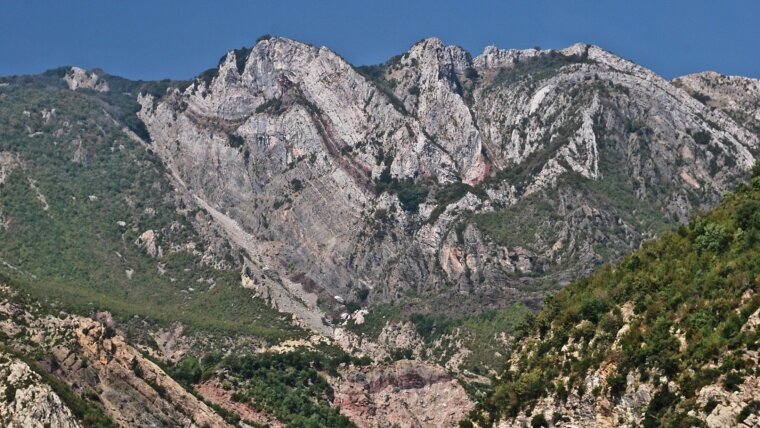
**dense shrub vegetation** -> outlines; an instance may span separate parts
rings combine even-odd
[[[173,366],[166,368],[173,378],[189,387],[202,380],[217,377],[223,387],[233,391],[232,399],[274,416],[289,427],[350,427],[355,426],[329,403],[334,392],[321,373],[335,375],[340,364],[367,364],[366,359],[352,358],[340,349],[328,345],[314,349],[299,349],[283,353],[270,352],[243,355],[233,354],[224,357],[218,352],[208,354],[200,360],[194,357],[187,357]]]
[[[760,203],[760,167],[756,167],[750,183],[739,187],[735,193],[727,195],[717,209],[699,216],[690,223],[649,242],[614,266],[606,265],[593,276],[578,281],[548,300],[533,322],[528,334],[517,338],[523,343],[514,356],[516,367],[505,372],[492,393],[471,416],[484,427],[500,417],[516,415],[520,410],[530,409],[535,400],[547,394],[583,393],[582,380],[603,361],[614,361],[617,369],[607,379],[607,391],[598,391],[615,399],[625,390],[625,375],[633,372],[643,381],[650,380],[658,389],[647,410],[644,426],[686,426],[695,420],[686,414],[695,404],[695,394],[704,385],[719,383],[729,392],[742,383],[745,376],[757,373],[755,367],[749,367],[741,356],[760,347],[760,333],[755,329],[742,329],[750,315],[760,307],[760,224],[757,208]],[[632,310],[626,333],[618,333],[624,324],[623,311]],[[678,389],[672,390],[659,380],[662,375],[675,382]],[[579,351],[576,358],[564,348],[569,344]],[[565,376],[571,379],[566,384],[556,380]]]
[[[232,357],[224,360],[222,366],[237,376],[242,382],[242,386],[233,398],[239,401],[248,401],[255,407],[272,414],[291,427],[348,427],[354,425],[330,406],[329,399],[333,390],[318,372],[322,370],[334,370],[337,366],[337,360],[331,359],[318,352],[292,352],[283,354],[260,354],[241,357]]]

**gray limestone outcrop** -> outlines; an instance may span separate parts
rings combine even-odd
[[[270,270],[287,279],[261,293],[304,301],[303,291],[321,303],[340,307],[340,301],[364,303],[360,297],[369,289],[369,302],[403,300],[409,292],[432,293],[431,307],[444,307],[453,295],[469,295],[454,312],[501,305],[508,299],[539,300],[543,297],[526,286],[536,277],[551,277],[559,285],[628,250],[669,225],[676,224],[714,203],[720,194],[746,175],[756,159],[758,135],[724,110],[710,108],[679,87],[648,70],[594,46],[579,44],[563,50],[500,50],[491,46],[475,59],[457,46],[447,46],[437,39],[426,39],[381,66],[355,68],[332,51],[279,37],[259,41],[253,48],[230,51],[213,71],[162,97],[140,96],[140,116],[151,135],[151,147],[164,161],[181,190],[192,196],[246,253],[252,270]],[[296,311],[309,312],[317,305],[304,302]]]
[[[12,428],[41,428],[45,426],[52,426],[64,428],[78,428],[82,425],[76,420],[71,411],[49,385],[42,383],[39,375],[31,370],[27,364],[5,353],[0,352],[0,393],[4,398],[0,403],[0,424],[5,427]]]
[[[67,85],[71,90],[84,89],[91,89],[100,92],[108,92],[110,89],[108,82],[101,79],[100,72],[94,71],[87,71],[79,67],[71,67],[64,75],[63,79]]]

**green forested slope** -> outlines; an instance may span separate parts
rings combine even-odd
[[[518,415],[531,420],[534,426],[547,426],[549,417],[532,411],[537,404],[553,407],[555,423],[563,420],[563,413],[571,412],[567,397],[582,397],[596,406],[607,399],[611,408],[629,405],[631,392],[627,382],[650,385],[654,394],[634,418],[644,426],[700,426],[720,403],[712,398],[705,404],[699,399],[700,391],[708,385],[716,385],[729,396],[734,392],[745,394],[760,374],[757,358],[760,339],[756,321],[760,298],[757,293],[760,282],[760,166],[756,166],[751,181],[725,197],[719,207],[694,219],[691,223],[650,242],[615,265],[606,266],[592,276],[576,282],[548,300],[531,325],[516,338],[516,349],[511,356],[511,366],[495,385],[494,391],[471,416],[482,427],[501,419],[516,421]],[[731,422],[738,423],[760,408],[756,402],[748,401]],[[589,376],[598,376],[604,374],[597,387],[587,391]]]
[[[290,317],[274,310],[239,285],[239,272],[231,251],[216,269],[201,261],[207,245],[190,223],[200,212],[185,209],[165,176],[163,167],[147,146],[127,136],[128,117],[137,120],[124,102],[130,95],[67,90],[54,85],[43,75],[21,81],[11,80],[0,88],[0,153],[4,177],[0,185],[0,270],[39,299],[58,302],[68,309],[83,313],[96,309],[105,309],[125,318],[136,315],[159,322],[181,322],[192,328],[251,334],[274,341],[303,334],[290,325]],[[152,258],[134,242],[146,230],[155,230],[162,254]]]

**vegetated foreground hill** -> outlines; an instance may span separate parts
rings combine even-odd
[[[146,323],[142,324],[138,333],[152,338],[146,341],[135,335],[135,326],[116,321],[103,311],[94,315],[94,319],[68,313],[18,291],[19,285],[0,275],[0,422],[1,426],[111,427],[176,426],[191,427],[272,426],[276,427],[455,426],[474,405],[463,388],[441,368],[419,361],[390,361],[375,365],[371,359],[353,357],[320,336],[307,341],[283,341],[279,345],[262,349],[246,350],[233,340],[220,346],[205,336],[203,345],[191,351],[166,350],[184,341],[176,331],[165,332]]]
[[[593,426],[760,426],[760,248],[760,164],[750,182],[724,198],[718,209],[697,216],[692,222],[647,243],[615,265],[607,265],[593,276],[577,281],[547,301],[530,326],[515,340],[516,348],[509,358],[510,366],[495,385],[495,391],[471,416],[481,426]]]

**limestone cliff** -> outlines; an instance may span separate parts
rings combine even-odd
[[[2,426],[10,428],[19,427],[30,427],[41,428],[45,426],[52,426],[64,428],[77,428],[82,427],[67,406],[63,403],[58,395],[46,384],[40,382],[40,376],[31,370],[27,364],[4,353],[0,353],[0,390],[4,398],[0,403],[0,422]]]
[[[233,244],[245,250],[251,272],[278,271],[280,281],[260,283],[257,290],[290,312],[314,313],[316,307],[339,313],[344,302],[402,301],[410,291],[432,296],[423,309],[463,312],[501,306],[506,300],[539,300],[532,278],[548,278],[558,287],[603,261],[617,257],[659,231],[716,202],[718,195],[746,174],[758,148],[758,135],[723,111],[710,108],[656,74],[594,46],[578,44],[563,50],[501,50],[490,46],[476,59],[460,48],[427,38],[381,66],[355,68],[332,51],[283,38],[263,39],[250,49],[230,51],[215,69],[161,98],[142,96],[140,116],[150,132],[152,144],[180,187],[224,228]],[[451,306],[450,295],[469,296]],[[322,329],[319,319],[306,320],[313,328]]]
[[[724,112],[733,118],[736,122],[757,133],[760,132],[760,80],[739,76],[728,76],[713,72],[703,72],[680,77],[674,80],[674,84],[683,88],[698,100],[710,107]]]

